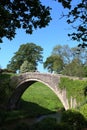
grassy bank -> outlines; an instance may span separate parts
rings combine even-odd
[[[76,98],[78,104],[80,104],[78,111],[82,113],[84,116],[83,118],[83,116],[78,113],[73,112],[73,113],[69,111],[63,114],[63,120],[59,125],[58,122],[54,119],[47,119],[43,121],[39,122],[39,124],[35,124],[34,127],[29,126],[30,119],[33,118],[37,118],[42,115],[47,115],[47,114],[56,112],[60,110],[63,106],[56,95],[55,95],[53,91],[46,86],[40,82],[37,82],[30,86],[23,94],[19,102],[19,105],[17,110],[13,111],[6,111],[0,110],[0,126],[1,126],[0,130],[10,130],[8,129],[16,130],[20,130],[24,129],[28,130],[32,129],[30,130],[42,129],[42,130],[46,129],[48,130],[50,129],[54,130],[54,128],[63,130],[65,128],[69,130],[73,130],[74,130],[73,123],[74,125],[77,121],[77,127],[80,124],[80,128],[84,128],[82,126],[84,125],[85,128],[84,120],[85,121],[84,117],[86,117],[87,120],[87,107],[86,98],[84,95],[84,89],[87,83],[87,81],[85,80],[74,80],[66,78],[61,78],[60,85],[61,89],[64,88],[66,88],[67,92],[67,96],[70,101],[71,94],[73,98]],[[0,95],[0,102],[1,104],[5,104],[12,93],[13,92],[13,88],[11,87],[9,83],[10,79],[13,75],[14,74],[4,74],[0,75],[0,93],[3,95]],[[72,124],[68,124],[71,122],[72,122]],[[81,125],[80,123],[81,121],[82,123]],[[68,114],[67,116],[65,115]],[[68,119],[67,117],[68,115]],[[75,130],[77,130],[76,128]],[[71,128],[72,126],[72,129]]]
[[[1,74],[0,75],[0,108],[3,107],[5,107],[7,103],[9,98],[11,95],[13,91],[12,85],[11,87],[10,85],[10,81],[11,77],[15,75],[16,74],[10,73],[3,73]]]
[[[32,85],[26,90],[22,96],[22,98],[25,102],[26,101],[38,104],[42,107],[46,108],[52,111],[56,111],[61,107],[63,107],[60,101],[53,91],[43,84],[39,82],[37,82]]]
[[[75,80],[63,77],[62,77],[60,81],[60,84],[59,85],[61,89],[65,88],[67,93],[67,96],[70,103],[70,101],[71,97],[76,99],[77,103],[77,106],[80,106],[85,104],[87,99],[85,95],[84,94],[85,88],[87,85],[87,80]]]

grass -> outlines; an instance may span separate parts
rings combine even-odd
[[[40,82],[36,82],[28,88],[26,90],[23,94],[21,98],[19,103],[19,107],[18,110],[12,111],[0,111],[0,124],[3,129],[4,125],[7,130],[8,130],[11,123],[15,126],[15,122],[20,124],[22,122],[20,122],[23,118],[23,121],[28,118],[35,118],[39,116],[51,113],[56,112],[60,109],[64,107],[63,106],[58,98],[52,90],[45,85]],[[72,80],[65,78],[61,78],[61,80],[60,87],[63,88],[65,87],[67,91],[67,95],[69,100],[71,95],[76,98],[78,102],[82,103],[85,100],[84,95],[84,87],[86,86],[87,82],[87,81],[73,80]],[[5,88],[9,88],[10,89],[9,82],[9,78],[13,75],[6,74],[8,75],[5,74],[1,75],[0,76],[0,83],[3,82],[0,85],[1,91],[3,86],[4,90],[4,94],[2,98],[2,95],[1,97],[3,100],[0,100],[4,102],[4,100],[3,98],[5,97],[6,94],[7,97],[10,90],[7,94],[7,89]],[[87,104],[85,104],[85,105],[81,107],[80,111],[87,119]],[[47,125],[48,127],[48,122]],[[7,127],[8,125],[8,129]],[[35,129],[36,130],[36,126]],[[40,125],[41,127],[41,124]]]
[[[52,111],[56,111],[61,107],[63,107],[59,99],[58,98],[51,89],[50,89],[45,85],[40,82],[37,82],[32,85],[26,90],[22,96],[22,100],[29,102],[35,103],[44,108],[48,109]]]
[[[37,82],[35,83],[28,88],[23,94],[20,100],[19,104],[19,108],[17,110],[13,111],[6,111],[8,112],[4,111],[6,112],[2,111],[4,110],[0,111],[1,120],[1,124],[3,122],[11,122],[12,120],[16,120],[25,118],[29,117],[27,118],[31,117],[29,118],[33,117],[33,118],[43,115],[55,112],[59,110],[59,108],[62,108],[63,107],[57,96],[46,86],[43,84],[39,82]]]

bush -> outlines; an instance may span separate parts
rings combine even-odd
[[[32,129],[30,130],[55,130],[57,122],[55,118],[46,118],[44,119],[40,122],[34,125]]]
[[[0,74],[0,108],[3,109],[4,108],[5,109],[9,98],[11,95],[13,91],[14,90],[12,86],[10,86],[10,81],[11,77],[15,74],[9,73],[3,73],[5,74]]]
[[[70,79],[67,77],[61,77],[60,80],[59,86],[62,90],[63,89],[65,88],[67,93],[66,92],[68,100],[70,104],[71,105],[70,101],[71,102],[70,98],[71,100],[71,97],[76,99],[77,108],[80,104],[82,104],[86,99],[86,97],[84,95],[84,91],[85,87],[87,84],[87,80],[79,80],[75,79],[75,76],[74,79]]]
[[[55,128],[55,130],[73,130],[73,126],[70,125],[66,123],[62,122],[60,123],[58,123]]]
[[[6,114],[1,111],[0,112],[0,126],[4,124],[6,116]]]
[[[15,130],[30,130],[28,125],[25,123],[19,123],[19,125],[18,123],[14,129]]]
[[[76,111],[70,110],[63,112],[63,114],[61,120],[63,122],[71,126],[73,126],[73,129],[80,130],[83,128],[87,127],[87,123],[86,120],[82,114]]]
[[[87,119],[87,104],[84,105],[80,107],[80,111],[85,118]]]
[[[0,129],[1,130],[6,130],[8,129],[4,127]]]

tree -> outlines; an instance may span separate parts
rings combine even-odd
[[[64,46],[60,45],[56,45],[53,49],[52,51],[52,55],[48,57],[44,63],[44,68],[47,68],[49,70],[47,71],[53,72],[53,71],[57,73],[60,73],[63,69],[63,68],[65,65],[70,63],[71,62],[71,58],[72,54],[71,49],[68,45],[62,45]]]
[[[20,70],[21,65],[23,65],[26,60],[29,64],[29,65],[32,64],[33,68],[36,69],[37,69],[38,62],[42,63],[42,57],[43,59],[42,54],[43,48],[42,48],[39,46],[33,43],[29,43],[25,44],[22,44],[18,50],[11,59],[10,63],[7,65],[7,68],[11,70],[15,71],[15,72]]]
[[[51,20],[50,11],[51,8],[50,7],[46,7],[39,1],[41,0],[5,0],[7,1],[0,0],[0,42],[2,42],[2,38],[5,37],[6,37],[11,40],[15,37],[16,31],[17,28],[21,28],[21,27],[27,31],[25,32],[30,34],[34,31],[33,30],[39,27],[40,28],[45,27],[50,21]],[[72,25],[73,29],[75,29],[75,31],[73,33],[69,34],[68,35],[74,40],[78,41],[80,46],[82,45],[82,47],[86,46],[87,44],[87,16],[87,0],[79,0],[79,2],[75,1],[75,3],[76,5],[73,4],[73,0],[57,0],[57,2],[61,3],[63,7],[68,9],[67,12],[68,12],[67,14],[63,14],[62,17],[66,16],[67,18],[67,23]]]
[[[63,14],[62,17],[66,16],[67,18],[67,23],[72,25],[73,29],[75,29],[73,33],[67,35],[69,36],[74,40],[78,41],[80,44],[78,45],[83,47],[87,46],[87,42],[86,44],[87,40],[87,0],[81,0],[78,2],[75,1],[76,3],[75,7],[72,3],[74,1],[72,0],[59,0],[57,1],[63,4],[61,5],[65,8],[69,9],[67,14]]]
[[[79,59],[79,60],[81,63],[85,68],[87,70],[86,68],[87,64],[87,48],[85,47],[86,48],[78,47],[73,47],[75,48],[71,48],[72,54],[72,60],[75,59]],[[79,51],[78,52],[78,50],[79,50]]]
[[[6,37],[11,40],[15,37],[17,27],[18,28],[22,28],[26,30],[26,33],[32,34],[33,30],[39,28],[45,27],[49,23],[51,19],[50,14],[50,9],[49,7],[45,7],[40,1],[41,0],[4,0],[6,1],[0,0],[0,42],[2,42],[2,38],[5,37]]]
[[[66,65],[63,70],[62,73],[62,74],[66,75],[71,76],[84,77],[85,76],[84,69],[79,59],[73,59],[71,63]]]
[[[57,73],[61,73],[60,72],[63,74],[72,76],[76,76],[83,77],[87,76],[86,72],[87,74],[87,48],[81,48],[80,52],[78,54],[78,51],[79,47],[75,47],[71,48],[67,45],[57,45],[53,48],[51,56],[48,57],[44,63],[44,68],[46,68],[49,70],[47,71],[53,72],[53,71]]]
[[[71,48],[71,56],[69,58],[71,59],[70,63],[66,64],[63,71],[63,74],[75,76],[77,76],[81,77],[82,75],[82,77],[87,76],[86,72],[87,74],[87,48],[81,48],[78,54],[78,51],[79,47],[73,47],[75,48]]]
[[[22,65],[20,67],[20,73],[29,72],[34,72],[36,70],[35,66],[31,63],[27,62],[29,61],[24,61]]]
[[[71,49],[68,45],[62,45],[64,46],[60,45],[58,45],[54,47],[52,53],[52,54],[56,54],[60,56],[62,59],[64,63],[65,64],[66,64],[70,63],[72,54]]]
[[[63,68],[63,61],[60,56],[56,55],[52,55],[48,57],[44,63],[44,68],[47,68],[49,72],[50,72],[53,73],[51,72],[60,73]]]

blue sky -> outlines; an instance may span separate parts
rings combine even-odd
[[[40,0],[44,3],[43,4],[51,6],[52,8],[51,14],[52,20],[46,28],[39,29],[35,30],[34,31],[32,35],[26,34],[24,30],[22,29],[17,30],[17,33],[15,37],[12,41],[7,40],[9,39],[3,38],[3,42],[4,43],[0,44],[1,49],[0,52],[0,64],[1,68],[6,68],[6,67],[10,60],[14,55],[15,52],[19,49],[20,45],[28,43],[35,43],[35,44],[40,46],[44,49],[43,54],[43,61],[45,61],[47,57],[49,57],[50,56],[52,51],[55,46],[61,44],[61,45],[68,44],[70,47],[77,46],[78,43],[74,42],[76,41],[71,41],[67,34],[68,33],[72,31],[72,28],[66,23],[66,19],[64,18],[60,19],[62,12],[66,12],[68,10],[64,10],[62,6],[58,3],[54,1],[53,2],[50,0]],[[39,64],[38,69],[41,72],[45,72],[48,70],[44,70],[43,65],[41,64]]]

